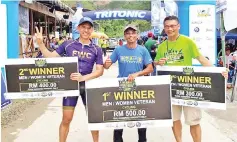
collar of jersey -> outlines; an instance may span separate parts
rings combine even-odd
[[[81,44],[82,45],[86,47],[94,47],[94,43],[93,45],[92,40],[90,40],[90,44],[85,44],[87,45],[82,44],[79,40],[79,39],[80,38],[76,39],[76,42]]]

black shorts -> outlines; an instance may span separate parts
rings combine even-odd
[[[63,100],[63,107],[70,107],[74,108],[77,104],[78,100],[78,96],[72,96],[70,97],[64,97]],[[80,95],[82,99],[83,104],[86,106],[86,97],[85,86],[85,82],[80,82],[79,85]]]

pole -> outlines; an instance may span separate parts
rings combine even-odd
[[[221,39],[222,51],[222,55],[223,67],[229,67],[225,65],[228,65],[226,64],[225,51],[225,34],[226,34],[224,26],[224,19],[223,12],[221,12],[220,15],[220,31]]]
[[[233,77],[233,87],[231,97],[231,102],[233,102],[235,98],[235,97],[237,94],[237,59],[235,62],[234,74]]]

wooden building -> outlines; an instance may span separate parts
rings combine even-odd
[[[63,32],[63,30],[70,31],[69,24],[70,19],[75,12],[69,7],[63,3],[59,1],[55,0],[51,1],[32,1],[29,3],[25,1],[20,1],[19,4],[19,26],[20,48],[20,57],[27,58],[36,56],[38,48],[33,37],[34,37],[35,31],[35,27],[42,27],[43,31],[44,41],[47,47],[49,48],[49,42],[51,38],[51,37],[55,37],[59,38],[59,37]]]

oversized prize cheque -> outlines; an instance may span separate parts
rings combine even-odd
[[[221,73],[226,70],[226,68],[220,67],[196,67],[188,66],[184,67],[178,66],[157,66],[157,75],[171,75],[172,104],[177,105],[197,107],[203,108],[207,108],[220,109],[225,110],[226,108],[226,81],[224,77],[223,77]]]
[[[160,127],[171,127],[173,123],[172,120],[172,109],[171,105],[170,84],[170,76],[169,75],[165,76],[145,77],[140,77],[136,78],[134,82],[128,82],[126,78],[100,78],[92,80],[86,82],[87,100],[87,106],[89,129],[92,130],[114,129],[133,128]]]
[[[5,67],[6,72],[7,92],[5,95],[6,99],[14,99],[37,98],[60,97],[71,96],[79,96],[78,86],[78,82],[70,80],[70,74],[76,72],[77,72],[78,60],[76,57],[61,57],[59,58],[38,58],[16,59],[7,59]]]

